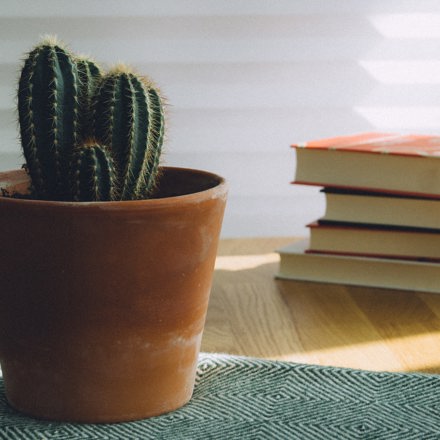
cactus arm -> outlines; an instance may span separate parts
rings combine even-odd
[[[135,98],[135,91],[131,75],[121,72],[112,72],[103,79],[94,104],[94,136],[110,147],[118,164],[120,172],[119,183],[120,192],[122,200],[131,199],[130,194],[139,174],[139,158],[142,164],[142,145],[145,145],[146,127],[141,128],[139,114],[140,110]]]
[[[119,78],[120,89],[117,94],[121,97],[115,102],[114,108],[115,120],[120,123],[115,126],[113,133],[113,149],[114,153],[118,158],[118,163],[122,172],[120,185],[121,189],[121,196],[122,200],[131,199],[132,192],[138,178],[139,174],[144,158],[145,152],[144,148],[146,136],[146,132],[145,117],[141,118],[141,112],[145,110],[140,106],[136,99],[136,88],[131,74],[121,74]]]
[[[102,76],[100,68],[95,62],[88,58],[84,57],[78,57],[76,60],[77,69],[78,71],[79,89],[80,119],[82,135],[84,140],[90,137],[92,133],[91,112],[90,113],[91,99],[95,91]]]
[[[46,191],[43,170],[37,145],[42,129],[45,125],[45,121],[41,118],[42,114],[38,112],[34,114],[34,108],[38,99],[37,95],[42,93],[35,90],[33,86],[34,82],[41,82],[41,78],[35,78],[36,74],[36,65],[39,53],[36,49],[28,54],[29,55],[25,61],[21,74],[19,82],[18,95],[18,107],[20,130],[21,139],[24,155],[27,162],[27,170],[31,178],[32,184],[32,192],[39,194],[45,195]]]
[[[116,78],[106,75],[98,86],[92,99],[91,109],[92,111],[92,135],[107,145],[111,145],[112,137],[112,132],[109,128],[113,126],[113,109],[116,98],[114,95]]]
[[[72,196],[74,201],[110,201],[115,199],[116,175],[112,159],[106,148],[93,142],[82,146],[76,149],[71,159],[70,176]]]
[[[160,159],[164,137],[165,123],[164,111],[162,103],[162,99],[156,88],[147,85],[148,107],[148,112],[150,121],[148,131],[148,138],[147,142],[148,148],[148,169],[144,169],[143,172],[144,179],[142,180],[143,186],[138,186],[138,192],[141,198],[147,197],[155,189],[158,178]]]
[[[33,191],[37,198],[62,199],[66,196],[68,161],[69,157],[80,138],[80,129],[77,76],[77,70],[70,54],[63,48],[55,43],[45,42],[31,51],[24,65],[19,82],[18,97],[18,108],[23,150],[32,182]]]
[[[158,169],[159,159],[163,138],[164,117],[159,95],[157,91],[151,87],[147,88],[145,81],[125,68],[117,68],[103,79],[93,105],[95,118],[94,134],[96,138],[109,145],[119,166],[120,174],[119,179],[120,195],[122,200],[145,198],[153,188]]]
[[[125,165],[125,178],[123,184],[124,191],[122,197],[135,199],[139,198],[138,189],[143,180],[144,171],[148,162],[148,133],[150,124],[146,94],[141,82],[135,75],[129,75],[130,100],[128,108],[129,109],[130,131],[127,141],[128,141],[127,161]]]
[[[77,70],[75,64],[67,53],[63,51],[58,52],[58,48],[50,52],[52,66],[50,72],[53,76],[49,100],[54,113],[49,116],[53,118],[53,129],[51,133],[53,149],[51,156],[54,162],[53,167],[55,170],[55,190],[57,196],[64,196],[68,187],[66,178],[68,173],[69,160],[74,148],[81,140],[81,130],[79,105],[78,76]]]

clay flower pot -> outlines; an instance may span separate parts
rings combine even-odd
[[[214,174],[188,169],[164,168],[161,184],[161,198],[138,201],[110,202],[52,202],[0,197],[0,361],[3,372],[7,398],[12,407],[34,417],[63,421],[88,422],[117,422],[145,418],[174,410],[188,402],[192,394],[197,360],[204,325],[227,190],[224,180]],[[28,186],[27,175],[22,170],[0,174],[0,187],[21,190]]]

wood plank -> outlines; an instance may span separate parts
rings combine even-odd
[[[291,242],[292,238],[230,239],[221,241],[203,342],[202,350],[228,353],[317,364],[386,371],[414,371],[440,373],[440,353],[437,349],[440,344],[440,295],[411,292],[316,283],[273,280],[278,264],[278,257],[273,251],[277,248]]]
[[[277,282],[291,313],[292,319],[295,323],[301,336],[301,340],[313,363],[345,366],[349,365],[354,368],[361,368],[385,370],[394,370],[399,369],[400,363],[386,345],[375,327],[351,298],[349,287],[316,283],[279,281]]]
[[[235,341],[235,351],[250,356],[277,359],[284,359],[294,352],[302,352],[301,343],[289,313],[279,293],[273,283],[267,282],[230,284],[224,288],[222,294],[226,312]],[[306,357],[299,357],[305,361]]]

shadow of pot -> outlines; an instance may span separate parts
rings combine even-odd
[[[62,421],[102,423],[134,420],[157,415],[179,408],[190,400],[193,390],[197,360],[207,309],[218,242],[226,200],[227,186],[221,177],[203,171],[164,167],[159,198],[137,201],[111,202],[56,202],[0,197],[0,358],[8,402],[15,408],[34,417]],[[20,170],[0,174],[0,186],[19,191],[28,186],[27,175]]]

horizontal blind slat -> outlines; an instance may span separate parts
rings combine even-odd
[[[157,17],[173,15],[197,15],[202,17],[216,15],[249,15],[262,14],[266,15],[293,14],[318,14],[327,12],[334,13],[351,13],[355,11],[366,13],[391,12],[425,12],[440,11],[440,6],[438,0],[389,0],[385,1],[379,0],[352,0],[348,1],[332,0],[311,0],[303,1],[281,0],[239,0],[229,1],[207,0],[146,0],[131,0],[123,3],[119,0],[77,0],[73,2],[68,0],[21,0],[8,3],[8,8],[4,7],[0,15],[6,17],[19,17],[23,16],[38,17],[47,16],[51,17],[74,16],[79,18],[93,16],[134,16],[142,14]]]

